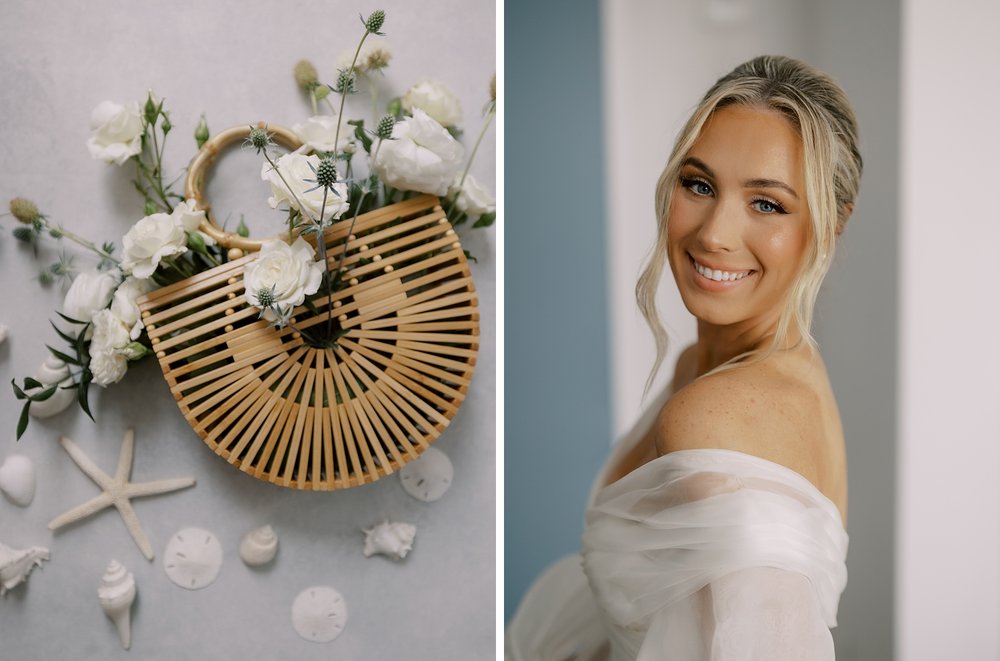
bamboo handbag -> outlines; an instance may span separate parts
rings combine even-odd
[[[248,136],[249,127],[236,127],[210,139],[190,164],[185,193],[207,212],[201,229],[229,250],[230,262],[142,296],[139,306],[151,344],[176,403],[195,432],[217,454],[253,477],[284,486],[312,490],[343,489],[375,481],[419,456],[445,429],[466,396],[480,346],[478,300],[466,256],[436,197],[424,194],[359,216],[349,237],[347,221],[338,221],[323,234],[329,256],[339,256],[347,243],[345,287],[329,296],[315,297],[313,309],[295,308],[292,322],[301,330],[327,321],[332,312],[343,331],[334,348],[310,346],[294,328],[277,329],[258,317],[259,310],[247,304],[243,291],[242,272],[262,243],[219,229],[202,192],[205,173],[225,147]],[[291,131],[271,125],[275,140],[294,150],[300,143]]]

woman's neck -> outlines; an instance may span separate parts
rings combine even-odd
[[[697,375],[701,376],[738,356],[767,349],[777,331],[777,324],[775,320],[769,320],[765,323],[750,323],[722,326],[711,324],[698,319],[698,339],[696,345],[697,367]],[[788,330],[787,337],[778,350],[785,350],[796,347],[800,343],[801,335],[793,322]]]

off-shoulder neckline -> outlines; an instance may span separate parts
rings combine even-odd
[[[627,480],[631,480],[654,464],[668,463],[671,459],[675,461],[690,456],[715,453],[726,454],[736,457],[742,460],[775,468],[786,475],[816,496],[836,514],[836,519],[846,531],[846,527],[840,508],[810,480],[797,471],[783,464],[752,454],[737,450],[718,448],[695,448],[676,450],[657,457],[637,467],[617,480],[608,484],[604,484],[608,466],[613,465],[614,459],[619,455],[617,447],[599,474],[596,488],[592,492],[588,504],[593,505],[599,493]]]

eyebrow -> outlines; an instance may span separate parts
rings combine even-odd
[[[797,200],[799,199],[798,195],[794,189],[780,180],[761,178],[744,181],[744,187],[749,188],[779,188],[785,190]],[[716,175],[709,166],[699,159],[695,157],[688,157],[683,161],[682,166],[692,166],[702,171],[711,178],[717,178]]]

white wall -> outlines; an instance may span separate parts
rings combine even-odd
[[[897,598],[897,650],[906,661],[1000,658],[1000,445],[1000,385],[996,331],[1000,321],[1000,300],[996,288],[997,248],[1000,244],[1000,217],[996,197],[1000,171],[998,67],[1000,56],[995,27],[1000,24],[1000,5],[993,0],[967,0],[945,3],[928,0],[904,0],[903,41],[902,208],[899,479]]]

